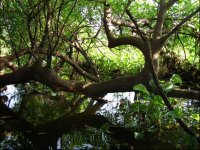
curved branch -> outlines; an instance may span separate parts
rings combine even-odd
[[[104,24],[105,32],[108,39],[108,47],[113,48],[117,46],[124,45],[131,45],[136,47],[141,50],[145,49],[144,48],[144,44],[141,38],[140,37],[130,36],[123,37],[117,38],[115,38],[113,33],[112,32],[111,25],[112,27],[112,11],[110,7],[110,5],[105,5],[104,8],[104,16],[103,20]]]
[[[28,82],[34,80],[46,85],[55,91],[62,91],[74,93],[81,93],[94,98],[99,97],[101,97],[110,92],[124,92],[133,91],[133,86],[140,83],[146,85],[148,84],[150,79],[147,77],[145,72],[142,72],[135,75],[135,76],[119,78],[108,81],[97,83],[81,82],[83,81],[67,80],[62,79],[51,69],[50,69],[43,67],[39,64],[34,64],[34,65],[26,68],[22,68],[12,73],[8,73],[0,76],[0,87],[11,84],[20,84]],[[188,94],[183,94],[184,92],[182,92],[182,96],[184,99],[184,97],[189,98],[199,99],[198,95],[200,95],[199,92],[189,91],[184,91]],[[174,90],[169,93],[169,95],[177,97],[178,96],[182,97],[181,96],[181,95],[177,95],[178,90]]]
[[[98,83],[90,83],[81,81],[69,80],[64,80],[57,76],[56,72],[51,69],[50,69],[43,67],[38,63],[30,67],[20,69],[12,73],[8,73],[0,76],[0,87],[11,84],[20,84],[28,82],[32,80],[37,81],[41,83],[46,85],[55,91],[63,91],[75,93],[81,93],[92,97],[104,95],[109,92],[115,92],[132,91],[132,87],[136,84],[143,83],[144,85],[147,81],[146,77],[140,73],[134,77],[128,77],[116,79],[109,81]]]

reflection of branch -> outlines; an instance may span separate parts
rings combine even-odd
[[[4,117],[3,116],[7,117],[11,116],[15,114],[15,112],[10,109],[8,109],[10,108],[6,106],[3,101],[2,97],[0,97],[0,118]]]
[[[134,137],[130,130],[123,127],[116,126],[111,124],[108,119],[101,115],[96,115],[95,112],[100,109],[103,105],[104,104],[98,104],[98,103],[81,113],[79,113],[67,114],[57,119],[51,121],[47,123],[34,126],[26,120],[20,116],[16,116],[16,113],[9,108],[7,108],[4,104],[3,107],[0,100],[0,115],[3,109],[4,111],[4,105],[7,109],[7,111],[3,114],[7,116],[7,119],[6,117],[2,118],[6,123],[0,126],[0,130],[2,134],[0,134],[0,138],[5,138],[4,132],[1,131],[14,131],[14,132],[18,131],[22,133],[24,137],[28,139],[29,141],[40,149],[46,149],[50,147],[48,146],[54,146],[56,149],[56,143],[55,145],[53,144],[57,142],[59,136],[60,137],[64,134],[75,129],[83,129],[89,127],[93,127],[99,129],[106,123],[109,125],[109,129],[108,129],[114,139],[122,141],[126,143],[133,144],[134,142]],[[13,112],[10,114],[9,111]],[[10,116],[8,117],[9,114]]]
[[[82,103],[83,105],[83,103],[86,99],[88,97],[84,96],[80,98],[75,102],[75,104],[70,107],[72,107],[71,110],[70,114],[75,113],[77,112],[81,105]]]
[[[163,43],[173,34],[186,22],[190,19],[200,11],[200,7],[197,8],[197,9],[186,17],[177,25],[169,32],[163,37],[161,39],[162,43]]]
[[[87,108],[84,113],[84,115],[87,114],[87,115],[94,114],[105,104],[103,103],[97,103],[91,106],[92,107],[87,107]]]
[[[25,94],[27,95],[23,95],[20,106],[18,111],[18,115],[22,115],[25,108],[28,102],[32,97],[31,96],[33,95]]]

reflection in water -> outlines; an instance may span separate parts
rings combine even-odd
[[[102,107],[100,111],[102,110],[105,111],[109,111],[111,113],[116,113],[117,110],[122,102],[130,103],[134,103],[135,93],[136,92],[120,92],[116,93],[109,93],[104,96],[104,99],[108,100],[108,103],[107,103]]]
[[[62,149],[61,144],[61,138],[59,138],[57,142],[57,149]]]
[[[123,99],[128,100],[132,103],[134,102],[135,92],[119,92],[117,93],[109,93],[104,96],[104,99],[111,101],[118,101]]]
[[[141,143],[135,137],[136,133],[139,135],[140,130],[134,130],[139,127],[141,118],[137,119],[137,117],[142,117],[139,112],[131,111],[130,106],[134,105],[139,102],[134,102],[135,94],[134,92],[114,93],[109,93],[103,98],[109,101],[105,104],[96,102],[85,96],[59,93],[52,94],[52,92],[46,93],[35,92],[37,93],[26,94],[22,95],[21,101],[16,101],[19,103],[27,102],[21,108],[21,114],[19,115],[11,111],[4,105],[0,105],[0,120],[7,121],[6,117],[9,116],[8,124],[0,123],[0,133],[13,132],[14,134],[9,139],[4,136],[4,134],[0,135],[0,149],[5,149],[5,147],[12,150],[13,143],[20,145],[15,149],[21,149],[30,148],[30,145],[39,149],[77,149],[75,150],[84,149],[130,149],[134,147],[139,147],[143,146],[144,149],[149,148],[148,145],[152,146],[152,141],[148,142],[147,138]],[[11,99],[12,96],[16,95],[18,91],[12,86],[4,93]],[[13,128],[7,128],[10,122]],[[12,99],[11,103],[13,107],[15,107]],[[146,137],[151,137],[147,133]],[[157,147],[159,143],[155,143]]]
[[[18,101],[18,97],[17,96],[18,92],[17,88],[13,85],[7,85],[6,88],[6,90],[1,93],[1,96],[5,95],[6,97],[7,95],[8,100],[5,104],[11,108],[13,108],[15,103]]]
[[[110,133],[119,140],[124,137],[117,137],[118,133],[125,133],[126,137],[132,138],[128,131],[122,127],[114,126],[106,117],[104,111],[115,113],[120,103],[129,99],[133,102],[134,96],[129,93],[124,94],[122,93],[110,93],[106,96],[104,98],[110,101],[106,104],[97,103],[91,100],[84,96],[62,95],[59,94],[52,96],[48,93],[33,93],[29,94],[23,94],[21,101],[16,101],[20,104],[21,102],[20,111],[20,116],[15,117],[15,122],[11,124],[17,130],[10,132],[16,132],[15,135],[21,134],[21,136],[14,136],[13,139],[9,140],[11,147],[13,140],[17,137],[23,137],[29,141],[35,146],[39,148],[49,148],[49,147],[58,149],[63,148],[71,148],[76,149],[81,148],[85,148],[89,149],[94,147],[96,148],[109,147],[111,143],[111,138]],[[10,99],[17,94],[18,91],[13,86],[9,86],[6,92],[4,92]],[[7,110],[6,105],[2,105],[1,111],[3,109]],[[108,124],[103,129],[101,129],[104,124]],[[0,148],[3,148],[5,146],[0,144]],[[14,102],[12,99],[11,103],[13,103],[12,106],[14,106]],[[13,114],[13,112],[8,111],[7,113]],[[67,139],[66,135],[70,135]],[[5,126],[6,130],[6,124],[2,124]],[[70,143],[66,144],[68,140]],[[8,142],[4,136],[5,140]],[[21,142],[24,140],[16,142]]]

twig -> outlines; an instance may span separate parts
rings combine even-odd
[[[126,12],[131,20],[132,20],[138,33],[144,42],[144,40],[145,40],[143,35],[144,33],[140,30],[136,20],[135,19],[132,15],[130,11],[127,9],[126,8]]]
[[[163,43],[173,34],[186,22],[190,19],[200,11],[200,7],[197,8],[197,9],[185,18],[177,25],[169,32],[163,37],[161,39],[162,43]]]

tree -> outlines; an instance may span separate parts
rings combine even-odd
[[[197,1],[180,1],[174,0],[164,1],[139,2],[127,1],[110,1],[106,2],[102,1],[70,1],[58,0],[54,1],[44,0],[32,1],[28,0],[23,2],[19,0],[14,1],[10,0],[1,2],[1,49],[0,66],[1,70],[0,81],[0,86],[2,89],[7,85],[11,84],[20,85],[22,89],[31,94],[39,86],[44,85],[55,92],[60,93],[68,92],[73,93],[82,94],[100,102],[107,102],[102,97],[108,93],[132,91],[135,85],[142,84],[146,86],[149,92],[160,95],[170,111],[174,111],[173,106],[169,103],[168,97],[181,98],[199,100],[200,95],[199,91],[199,85],[195,83],[199,78],[198,73],[200,69],[196,65],[199,59],[197,50],[199,45],[198,14],[200,10],[196,5]],[[84,113],[79,114],[71,118],[67,115],[44,125],[35,127],[23,117],[20,117],[28,102],[27,98],[22,100],[19,107],[19,111],[15,112],[5,105],[2,98],[0,114],[2,119],[9,125],[4,125],[4,130],[7,130],[8,126],[14,126],[28,138],[39,144],[40,138],[37,139],[27,131],[41,132],[49,133],[42,136],[41,138],[45,139],[51,135],[52,139],[50,138],[46,144],[53,143],[52,146],[55,146],[55,142],[60,135],[60,124],[63,130],[68,130],[72,127],[64,128],[66,120],[71,121],[79,127],[79,123],[73,118],[84,118]],[[120,70],[113,70],[121,72],[119,77],[107,81],[103,74],[108,68],[101,70],[97,67],[99,62],[94,53],[103,48],[107,50],[120,47],[130,49],[129,45],[135,51],[139,50],[142,54],[144,61],[143,67],[139,72],[130,73],[130,76],[124,75]],[[192,88],[192,90],[177,88],[170,89],[167,93],[163,89],[160,83],[159,78],[167,81],[173,72],[181,73],[184,67],[188,70],[193,69],[194,73],[190,78],[195,80],[183,80],[187,88]],[[194,64],[190,59],[186,66],[176,67],[176,61],[170,66],[172,55],[166,66],[167,71],[163,71],[161,66],[167,62],[162,60],[167,57],[167,50],[173,52],[173,56],[177,58],[180,47],[185,54],[195,55]],[[195,137],[195,133],[189,129],[185,123],[179,118],[175,118],[187,133]],[[9,121],[17,118],[17,123],[9,123]],[[155,88],[149,85],[150,80],[154,82]],[[185,73],[179,75],[184,79]],[[189,47],[188,41],[193,42]],[[40,144],[45,145],[44,139]],[[51,132],[53,127],[56,133]],[[175,49],[174,52],[169,49]],[[174,67],[173,71],[169,70]],[[186,6],[190,6],[188,10]]]

